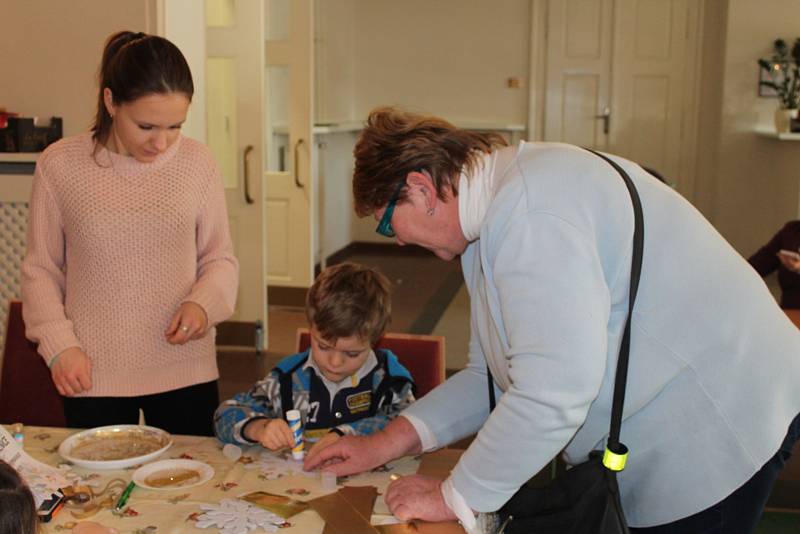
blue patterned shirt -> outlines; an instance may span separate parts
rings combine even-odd
[[[380,349],[371,353],[365,363],[356,373],[337,384],[326,380],[310,357],[310,349],[283,359],[263,380],[256,382],[249,391],[240,393],[220,405],[214,415],[215,432],[220,442],[246,445],[253,444],[243,436],[244,426],[257,419],[285,418],[285,411],[296,409],[301,412],[306,440],[315,441],[334,428],[343,434],[366,435],[384,428],[388,422],[414,401],[414,384],[411,375],[391,351]]]

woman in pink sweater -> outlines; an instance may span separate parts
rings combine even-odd
[[[39,344],[39,352],[50,367],[55,385],[64,398],[66,423],[74,428],[137,422],[141,408],[147,423],[175,433],[213,435],[212,419],[218,400],[214,326],[233,314],[238,282],[238,263],[232,251],[221,175],[207,147],[180,134],[193,93],[192,77],[184,56],[172,43],[160,37],[122,31],[109,37],[102,57],[97,115],[91,132],[64,139],[49,147],[38,160],[29,210],[27,251],[22,268],[22,295],[27,337]]]

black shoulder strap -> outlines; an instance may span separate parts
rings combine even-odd
[[[285,372],[278,368],[279,376],[279,382],[281,402],[281,408],[284,416],[290,410],[294,409],[293,398],[293,375],[295,371],[307,361],[306,357]]]
[[[632,181],[628,175],[617,163],[600,153],[587,149],[610,164],[624,180],[632,201],[634,216],[633,249],[630,282],[628,316],[627,317],[619,353],[615,381],[608,447],[613,452],[620,451],[620,444],[619,440],[627,377],[630,343],[631,320],[640,278],[643,252],[644,234],[642,205],[638,193]],[[495,408],[495,397],[493,379],[491,372],[487,366],[488,381],[490,404],[490,411]]]

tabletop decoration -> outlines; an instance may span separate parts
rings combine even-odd
[[[297,514],[307,509],[310,505],[306,502],[294,499],[284,496],[262,491],[256,491],[238,497],[240,499],[277,515],[284,519],[288,519]]]
[[[285,524],[285,520],[273,513],[240,500],[224,499],[217,504],[205,504],[200,506],[202,513],[196,517],[196,524],[197,528],[205,529],[214,527],[219,529],[221,534],[245,534],[260,528],[267,532],[275,532]]]
[[[128,506],[120,510],[113,508],[111,509],[112,515],[123,518],[126,517],[135,517],[139,516],[139,512],[132,508]]]
[[[238,486],[238,483],[234,482],[223,482],[225,483],[220,482],[213,486],[225,492],[229,491],[234,488]]]
[[[181,494],[176,496],[174,496],[166,500],[171,504],[176,504],[190,497],[191,496],[190,492],[185,494]]]
[[[315,473],[310,473],[303,470],[303,463],[295,460],[287,453],[275,453],[268,451],[262,451],[258,459],[248,464],[244,464],[245,469],[256,469],[260,470],[259,479],[264,480],[275,480],[285,476],[298,475],[302,475],[312,477],[316,476]]]

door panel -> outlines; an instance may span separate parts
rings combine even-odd
[[[266,146],[267,160],[265,176],[266,186],[266,203],[270,212],[268,283],[275,286],[308,288],[313,280],[313,261],[317,238],[313,229],[314,206],[316,205],[316,185],[312,179],[313,157],[312,119],[313,115],[313,0],[267,0],[266,18],[267,36],[265,44],[266,64],[265,74],[269,89],[266,105]]]
[[[599,100],[599,95],[602,81],[600,76],[595,74],[564,75],[564,86],[562,90],[563,105],[560,119],[562,126],[562,140],[581,146],[593,147],[604,145],[604,139],[598,139],[598,134],[603,134],[597,130],[595,116],[597,112],[596,104]]]
[[[263,75],[264,55],[263,0],[207,0],[206,6],[207,30],[207,111],[209,134],[209,145],[220,165],[226,190],[226,198],[235,253],[240,263],[240,288],[234,320],[257,323],[266,328],[267,308],[265,275],[266,271],[266,230],[263,198],[263,128],[262,117],[264,85]],[[262,344],[266,336],[256,336],[256,344]],[[266,347],[257,346],[258,351]]]
[[[550,0],[547,5],[547,56],[544,137],[546,141],[564,142],[603,150],[607,149],[607,136],[604,132],[603,120],[597,118],[609,104],[611,47],[612,0]]]
[[[683,121],[691,112],[691,92],[688,88],[695,61],[688,52],[687,43],[696,41],[690,21],[698,16],[696,8],[687,0],[549,0],[547,4],[546,80],[544,140],[559,141],[609,151],[659,171],[681,189],[680,167],[692,154],[685,154]]]
[[[612,106],[613,122],[617,125],[611,128],[610,151],[657,170],[673,182],[679,180],[682,127],[684,115],[683,89],[685,84],[688,11],[687,0],[617,0],[615,19],[614,43],[615,50],[612,77]]]

